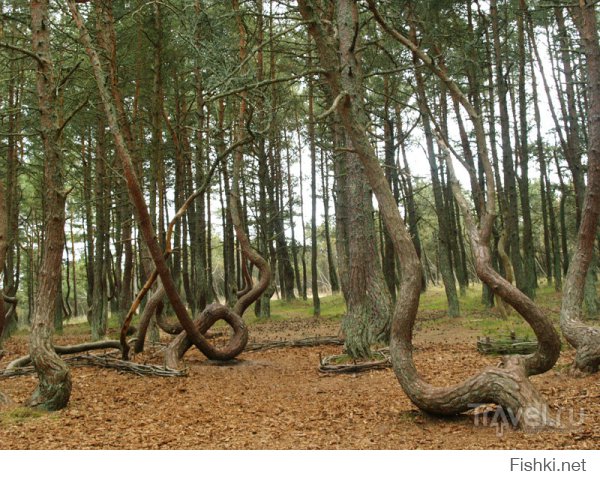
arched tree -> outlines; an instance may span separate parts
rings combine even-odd
[[[432,413],[450,415],[466,411],[475,404],[492,402],[512,410],[520,424],[528,426],[541,426],[552,422],[547,415],[547,405],[528,379],[529,375],[542,373],[554,366],[560,351],[560,342],[556,332],[539,308],[517,289],[506,282],[491,266],[488,242],[494,218],[495,188],[481,121],[466,98],[454,83],[435,67],[433,60],[403,35],[389,27],[378,11],[375,2],[369,0],[369,7],[380,25],[390,34],[416,54],[425,65],[436,73],[448,87],[456,93],[473,120],[487,181],[487,205],[479,229],[468,215],[470,238],[478,274],[496,294],[501,296],[523,315],[533,328],[539,340],[538,352],[529,356],[505,359],[501,367],[489,367],[460,384],[449,387],[434,387],[419,375],[413,360],[412,339],[421,286],[421,267],[412,241],[400,215],[393,196],[365,129],[366,121],[360,106],[363,90],[353,73],[356,60],[353,41],[345,42],[344,38],[352,39],[360,33],[356,2],[349,0],[335,1],[337,27],[340,40],[339,45],[323,25],[318,8],[312,0],[299,0],[299,10],[317,44],[321,66],[325,71],[324,75],[336,99],[335,107],[362,163],[369,182],[377,198],[380,210],[398,256],[402,259],[400,287],[393,320],[390,350],[395,373],[406,394],[419,408]]]

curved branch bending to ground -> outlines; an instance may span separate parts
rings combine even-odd
[[[114,102],[106,82],[106,75],[98,54],[93,44],[83,18],[78,10],[75,0],[68,0],[67,4],[80,36],[80,40],[89,58],[109,127],[113,136],[117,155],[121,161],[130,197],[135,208],[139,227],[164,287],[168,298],[176,314],[190,341],[207,357],[214,360],[229,360],[238,355],[243,349],[247,341],[247,331],[240,316],[228,315],[224,319],[232,326],[233,335],[228,345],[222,349],[215,348],[200,331],[188,312],[178,292],[155,233],[139,182],[136,175],[130,151],[123,136],[118,120]]]
[[[528,375],[541,373],[551,368],[557,360],[560,350],[560,341],[557,333],[541,311],[523,294],[492,269],[488,244],[495,213],[495,188],[483,132],[483,124],[464,95],[459,95],[459,101],[465,102],[474,123],[479,151],[486,175],[487,187],[486,210],[482,217],[479,230],[472,221],[469,230],[478,276],[519,312],[529,323],[538,337],[539,349],[529,356],[506,359],[501,367],[489,367],[462,383],[448,387],[437,387],[430,384],[418,373],[413,360],[412,335],[419,303],[422,269],[411,238],[400,215],[398,208],[367,134],[361,87],[353,74],[357,61],[350,41],[358,30],[356,4],[348,0],[337,0],[337,22],[339,38],[339,50],[319,18],[318,10],[312,0],[298,0],[300,11],[316,44],[322,67],[327,70],[325,76],[334,96],[345,90],[349,94],[338,104],[337,112],[363,165],[369,183],[377,199],[384,222],[390,235],[397,255],[402,259],[399,293],[392,324],[390,351],[394,371],[403,389],[412,402],[422,410],[435,414],[452,415],[467,411],[480,403],[494,403],[509,409],[516,415],[516,421],[523,426],[537,427],[551,424],[552,420],[548,417],[546,403],[528,379]],[[367,0],[379,24],[388,28],[375,8],[375,2]],[[461,93],[457,86],[433,67],[434,72]],[[411,42],[411,49],[425,55]],[[404,45],[408,40],[402,36]]]
[[[582,307],[586,277],[593,255],[600,214],[600,43],[598,37],[596,15],[594,3],[580,0],[578,7],[573,7],[571,11],[579,31],[587,60],[589,107],[588,121],[589,125],[588,144],[588,182],[575,252],[572,257],[564,283],[560,319],[561,329],[566,339],[577,350],[573,367],[575,372],[588,373],[597,372],[600,366],[600,329],[585,325],[582,320],[583,316]]]

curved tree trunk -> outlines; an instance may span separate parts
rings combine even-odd
[[[30,339],[30,355],[40,382],[28,402],[29,405],[49,410],[59,410],[67,405],[71,391],[71,378],[68,367],[55,352],[52,343],[56,297],[61,280],[60,271],[64,243],[65,209],[66,194],[61,190],[64,185],[64,175],[62,161],[58,143],[60,131],[56,109],[56,86],[54,82],[52,62],[50,56],[48,5],[48,0],[31,1],[32,36],[33,50],[39,57],[37,72],[37,91],[39,102],[41,128],[40,129],[44,150],[45,222],[45,240],[32,321]]]
[[[437,414],[454,414],[468,410],[478,403],[496,403],[513,411],[519,423],[526,426],[540,426],[549,424],[545,402],[529,381],[527,375],[545,372],[553,366],[560,352],[560,342],[557,334],[540,310],[523,294],[507,282],[491,268],[488,243],[494,219],[495,191],[492,173],[488,158],[482,123],[462,93],[443,73],[436,70],[431,59],[405,37],[387,25],[377,10],[373,0],[368,0],[369,7],[383,28],[420,57],[424,64],[433,69],[450,89],[454,89],[474,121],[478,143],[487,178],[487,203],[480,230],[476,228],[469,211],[462,208],[467,202],[457,194],[461,189],[454,188],[455,196],[464,213],[476,261],[477,273],[496,293],[504,298],[523,315],[533,328],[539,340],[539,350],[533,355],[505,360],[503,367],[487,368],[461,384],[450,387],[436,387],[429,384],[417,373],[412,356],[412,334],[419,302],[421,282],[421,268],[416,252],[362,123],[360,111],[355,106],[359,92],[354,78],[346,65],[340,66],[334,40],[325,31],[311,0],[299,0],[300,11],[317,43],[322,68],[326,69],[325,76],[335,95],[342,97],[336,108],[363,164],[367,178],[377,198],[382,215],[392,239],[398,258],[402,257],[400,291],[395,309],[390,347],[394,371],[406,394],[420,409]],[[354,26],[358,33],[357,17],[353,10],[357,5],[347,0],[337,0],[338,29],[344,22]],[[341,43],[342,55],[352,53],[351,45]]]
[[[247,331],[241,317],[229,316],[224,319],[233,326],[235,342],[230,343],[231,348],[219,349],[211,344],[206,337],[201,334],[188,312],[180,296],[165,259],[152,224],[148,210],[134,167],[130,150],[124,139],[122,131],[118,121],[114,100],[106,84],[106,76],[97,52],[92,43],[91,38],[74,0],[68,0],[69,9],[80,35],[80,39],[85,49],[90,61],[110,130],[113,136],[117,154],[122,164],[129,192],[137,214],[137,218],[142,235],[154,262],[158,273],[162,281],[168,298],[182,326],[195,346],[209,358],[219,360],[227,360],[233,358],[242,351],[247,341]]]
[[[585,325],[582,321],[583,314],[582,305],[584,297],[586,278],[592,258],[600,214],[600,46],[598,37],[596,15],[594,3],[584,0],[579,0],[579,6],[572,9],[573,17],[580,33],[587,61],[589,95],[588,174],[588,184],[584,200],[580,226],[575,251],[569,265],[568,271],[564,282],[560,321],[562,332],[569,343],[577,350],[574,367],[577,371],[589,373],[598,371],[600,364],[600,329]]]

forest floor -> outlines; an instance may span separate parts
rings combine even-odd
[[[318,372],[319,358],[341,352],[341,345],[299,348],[285,348],[243,353],[234,365],[217,366],[203,358],[199,352],[190,350],[184,359],[190,373],[187,377],[167,378],[145,377],[92,367],[72,368],[73,390],[69,406],[61,412],[43,413],[22,407],[0,410],[0,449],[564,449],[591,449],[600,446],[600,376],[574,378],[567,372],[574,352],[565,346],[558,364],[549,372],[531,379],[547,399],[554,415],[561,415],[560,428],[529,433],[490,420],[494,413],[487,416],[465,414],[450,418],[433,417],[418,410],[403,393],[391,369],[379,370],[356,374],[323,374]],[[443,313],[443,292],[434,289],[424,296],[417,325],[415,358],[419,371],[429,380],[439,385],[450,385],[476,372],[481,366],[497,363],[499,358],[478,354],[475,343],[479,335],[495,335],[514,330],[525,336],[527,329],[520,320],[503,320],[479,306],[477,289],[470,292],[462,301],[463,317],[449,320]],[[310,304],[299,301],[284,305],[274,301],[273,317],[269,322],[248,318],[252,342],[280,339],[291,339],[338,334],[343,305],[341,297],[325,297],[323,301],[323,319],[310,318]],[[36,384],[35,376],[31,375],[2,379],[0,389],[18,402],[24,402]],[[0,370],[11,360],[27,352],[27,336],[18,334],[7,342]],[[560,296],[547,288],[538,295],[542,305],[555,322],[558,317]],[[79,326],[67,327],[55,343],[72,344],[88,339]],[[161,364],[160,356],[148,354],[138,359]]]

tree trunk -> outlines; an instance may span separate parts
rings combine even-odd
[[[597,372],[600,366],[600,329],[583,324],[582,303],[584,299],[586,278],[593,257],[597,231],[600,215],[600,46],[594,1],[579,0],[579,6],[571,9],[574,20],[579,30],[587,63],[589,105],[588,148],[588,184],[584,199],[582,214],[575,250],[564,283],[560,320],[561,328],[566,339],[577,351],[574,366],[576,370],[588,373]]]
[[[39,383],[28,402],[29,405],[48,410],[59,410],[66,406],[70,397],[72,384],[69,369],[63,360],[55,353],[52,342],[54,315],[56,304],[56,297],[61,279],[60,272],[64,244],[65,208],[66,194],[61,190],[64,186],[64,173],[61,155],[58,145],[60,130],[56,113],[56,87],[53,71],[54,67],[50,55],[50,25],[47,0],[31,1],[32,38],[33,50],[39,57],[37,65],[37,91],[40,114],[40,131],[44,148],[45,236],[44,248],[32,321],[30,339],[30,354],[32,362],[38,375]]]
[[[327,260],[330,285],[332,294],[338,293],[340,290],[339,281],[335,265],[333,254],[333,249],[331,240],[330,225],[330,220],[329,216],[330,212],[330,192],[329,175],[327,163],[325,155],[321,151],[321,167],[322,189],[324,209],[324,231],[326,244]]]
[[[316,156],[315,119],[314,112],[314,81],[311,75],[308,80],[308,110],[309,114],[308,123],[308,137],[310,150],[311,168],[311,290],[313,302],[313,315],[316,317],[320,316],[320,303],[318,287],[318,272],[317,255],[318,251],[317,242],[317,230],[316,207],[317,203]],[[308,69],[312,67],[311,62],[312,58],[309,52],[309,56]]]
[[[413,59],[415,70],[419,109],[421,113],[424,133],[426,138],[427,154],[430,170],[438,228],[438,247],[440,268],[448,304],[448,316],[457,318],[460,314],[460,310],[454,274],[451,259],[449,213],[444,204],[442,186],[439,173],[437,157],[434,148],[433,133],[431,128],[429,108],[428,107],[424,81],[420,70],[421,66],[418,59],[414,54]],[[416,37],[416,32],[411,24],[411,36]]]
[[[535,292],[537,285],[535,258],[529,189],[529,156],[526,85],[527,81],[526,72],[526,52],[524,18],[526,6],[525,0],[519,0],[519,10],[517,14],[518,46],[519,84],[518,88],[519,110],[520,144],[519,143],[521,177],[519,181],[523,230],[522,240],[523,254],[523,284],[526,292],[531,298],[535,298]]]
[[[442,388],[430,386],[417,372],[412,357],[412,333],[418,307],[421,283],[421,268],[411,239],[401,218],[396,204],[363,125],[358,121],[361,117],[356,105],[358,99],[356,80],[347,63],[340,65],[338,54],[333,38],[326,34],[312,1],[299,0],[300,12],[317,44],[322,68],[326,69],[325,76],[335,96],[342,95],[336,109],[364,167],[367,178],[375,193],[386,225],[392,236],[398,257],[403,258],[400,290],[395,311],[390,348],[394,370],[405,392],[417,406],[429,412],[439,414],[456,414],[473,407],[472,403],[495,402],[520,414],[519,422],[528,426],[548,425],[545,402],[527,379],[527,375],[546,371],[554,365],[560,350],[559,338],[549,322],[528,298],[510,286],[489,267],[490,257],[487,245],[493,221],[494,201],[494,186],[488,159],[483,126],[478,116],[473,114],[479,145],[486,170],[488,186],[488,207],[492,213],[482,219],[482,236],[478,235],[473,223],[469,223],[469,230],[478,265],[478,273],[498,293],[514,304],[531,324],[539,339],[540,347],[537,353],[529,357],[505,361],[505,368],[491,367],[463,383],[453,387]],[[387,25],[377,11],[373,0],[368,0],[369,7],[380,24],[397,39],[410,48],[451,87],[458,91],[455,84],[435,68],[433,60],[405,37]],[[358,30],[356,6],[347,0],[337,0],[339,23],[345,22]],[[461,102],[473,113],[473,108],[463,95]],[[468,203],[457,195],[457,200],[462,207]],[[469,213],[468,207],[462,212]]]
[[[357,154],[351,151],[353,143],[350,134],[340,124],[335,129],[336,147],[344,149],[335,160],[337,164],[337,183],[336,212],[338,243],[338,258],[341,284],[346,302],[347,311],[342,320],[342,330],[345,336],[345,349],[353,358],[368,358],[371,354],[371,347],[376,344],[386,344],[389,340],[392,310],[391,305],[391,297],[384,278],[376,246],[376,234],[373,218],[372,193],[365,175],[363,166]],[[357,77],[361,79],[360,66],[352,51],[355,32],[352,17],[357,12],[350,13],[351,17],[347,19],[337,18],[337,25],[340,37],[340,51],[343,60]],[[363,120],[366,116],[362,103],[359,110]],[[356,93],[360,87],[355,87]],[[344,250],[340,256],[340,249]]]
[[[3,272],[7,249],[8,249],[8,242],[7,238],[8,234],[8,221],[6,213],[5,188],[2,179],[0,179],[0,274]],[[4,305],[4,293],[0,290],[0,351],[1,351],[3,335],[6,323],[6,311]]]

